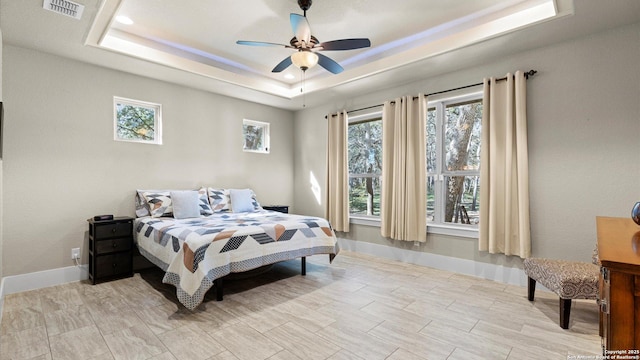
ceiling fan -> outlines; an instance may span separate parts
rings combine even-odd
[[[297,50],[292,55],[286,58],[273,68],[272,72],[277,73],[283,71],[292,64],[305,71],[317,64],[334,74],[338,74],[344,70],[342,66],[335,61],[319,52],[320,51],[330,51],[349,50],[370,47],[372,42],[367,38],[342,39],[324,42],[320,43],[318,39],[312,35],[309,23],[306,17],[306,12],[311,6],[313,0],[298,0],[298,4],[304,12],[304,16],[299,14],[291,13],[290,18],[291,25],[293,29],[294,37],[290,41],[289,45],[265,42],[239,40],[235,43],[242,45],[257,46],[270,46],[290,48]]]

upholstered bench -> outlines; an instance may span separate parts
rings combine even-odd
[[[559,299],[560,326],[564,329],[568,329],[571,305],[572,299],[597,299],[598,295],[598,284],[600,267],[593,263],[537,258],[528,258],[524,260],[524,271],[528,278],[528,300],[533,302],[537,282],[559,295]]]

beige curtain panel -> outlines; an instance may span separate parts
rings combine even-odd
[[[336,114],[330,114],[327,116],[328,124],[327,167],[326,178],[325,216],[332,226],[336,231],[349,232],[349,206],[348,177],[347,136],[348,116],[346,110]]]
[[[529,208],[528,161],[526,101],[526,80],[523,72],[519,71],[513,76],[510,72],[504,81],[496,81],[495,78],[484,79],[484,87],[482,133],[480,192],[480,227],[479,250],[508,255],[515,255],[525,258],[530,256],[531,250]]]
[[[384,103],[382,120],[383,128],[383,142],[381,196],[381,236],[399,240],[426,242],[426,133],[427,99],[422,93],[416,98],[408,96]]]

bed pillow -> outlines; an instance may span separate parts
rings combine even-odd
[[[200,196],[198,191],[171,191],[170,194],[173,210],[173,214],[174,218],[178,219],[197,218],[201,216],[200,207]]]
[[[198,190],[199,198],[199,205],[200,215],[207,216],[211,215],[214,213],[213,209],[212,209],[209,201],[207,188],[203,187]]]
[[[253,212],[255,209],[253,201],[253,191],[250,189],[230,189],[231,206],[234,213],[247,212]]]
[[[173,211],[171,198],[170,191],[151,191],[149,192],[143,192],[143,196],[149,210],[151,217],[173,217]]]
[[[149,208],[148,207],[145,199],[143,193],[151,190],[138,190],[140,189],[136,190],[135,201],[135,209],[136,217],[143,217],[150,216]]]
[[[231,209],[231,204],[230,193],[228,189],[217,189],[209,187],[207,190],[208,192],[209,202],[213,212],[215,213],[224,212],[229,212]]]

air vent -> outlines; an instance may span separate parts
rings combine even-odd
[[[85,6],[68,0],[43,0],[43,8],[54,12],[78,19],[80,19],[82,15]]]

